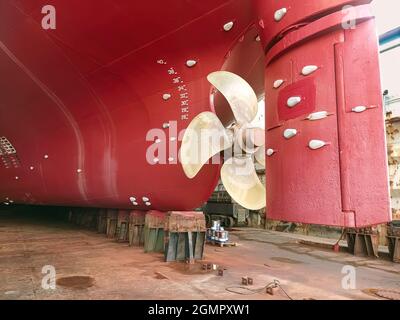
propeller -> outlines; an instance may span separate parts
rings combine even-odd
[[[203,112],[196,116],[189,125],[184,134],[180,151],[180,159],[183,170],[187,177],[192,179],[200,172],[201,168],[215,156],[219,158],[221,151],[232,150],[230,157],[225,161],[221,169],[221,179],[226,190],[235,201],[244,207],[251,210],[258,210],[264,208],[266,204],[266,190],[257,175],[254,162],[254,158],[260,165],[265,167],[265,130],[251,125],[258,112],[258,102],[256,94],[249,84],[241,77],[233,73],[225,71],[218,71],[208,75],[207,79],[225,98],[229,104],[236,121],[228,127],[224,127],[217,115],[211,112]]]

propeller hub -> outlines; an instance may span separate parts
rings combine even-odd
[[[234,132],[234,140],[240,147],[244,152],[250,154],[254,154],[261,146],[265,145],[265,131],[260,128],[253,127],[247,124],[243,124],[245,125],[235,127]]]

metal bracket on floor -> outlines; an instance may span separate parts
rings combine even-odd
[[[371,257],[379,258],[379,252],[378,254],[379,244],[379,236],[377,231],[372,228],[364,228],[360,229],[346,229],[346,235],[348,246],[349,252],[356,256]]]

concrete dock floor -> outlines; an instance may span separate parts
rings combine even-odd
[[[189,265],[182,263],[164,263],[162,254],[145,254],[141,248],[130,247],[125,243],[119,243],[93,231],[78,228],[63,221],[40,219],[24,216],[0,214],[0,299],[203,299],[289,299],[282,291],[278,290],[274,296],[267,295],[262,288],[275,279],[279,280],[282,287],[292,299],[379,299],[370,293],[373,289],[400,290],[400,264],[395,264],[390,261],[358,258],[346,253],[336,253],[330,250],[303,244],[304,236],[300,239],[296,236],[255,229],[237,229],[231,232],[231,240],[237,242],[239,246],[222,248],[206,244],[205,253],[205,261],[218,265],[226,269],[222,277],[218,276],[216,271],[203,271],[200,263]],[[57,282],[56,289],[43,289],[41,285],[43,277],[42,268],[46,265],[55,266]],[[355,271],[355,289],[343,288],[342,282],[349,269]],[[254,278],[254,285],[249,287],[252,291],[240,288],[243,275]],[[239,291],[243,294],[229,292],[226,288]]]

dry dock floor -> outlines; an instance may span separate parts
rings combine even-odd
[[[368,292],[374,289],[400,290],[400,264],[395,264],[389,261],[355,257],[346,253],[336,253],[330,250],[302,244],[298,237],[269,231],[254,229],[237,229],[231,233],[231,239],[239,244],[235,247],[220,247],[205,245],[205,261],[218,265],[225,268],[224,275],[219,277],[216,271],[203,271],[200,263],[189,265],[182,263],[164,263],[162,254],[145,254],[142,248],[129,247],[127,243],[119,243],[93,231],[82,229],[62,221],[41,219],[0,213],[0,299],[203,299],[288,299],[282,291],[277,291],[273,297],[263,292],[255,292],[275,279],[279,280],[283,288],[292,299],[379,299]],[[46,265],[53,265],[56,271],[57,284],[55,289],[43,289],[41,285],[43,277],[42,268]],[[229,292],[227,288],[240,286],[243,275],[254,278],[253,292],[239,288],[233,289],[249,295]],[[355,288],[343,288],[342,282],[348,270],[355,270]],[[302,235],[301,239],[308,239]]]

